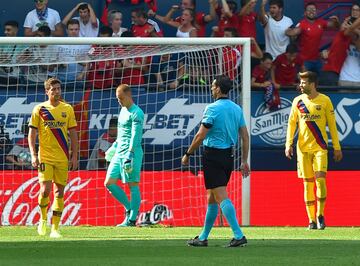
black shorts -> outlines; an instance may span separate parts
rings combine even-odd
[[[222,149],[210,148],[205,146],[205,148],[202,159],[203,168],[205,185],[206,189],[211,189],[227,185],[230,179],[231,174],[233,170],[234,161],[233,148],[226,149]]]

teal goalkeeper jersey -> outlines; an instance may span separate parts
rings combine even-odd
[[[143,128],[144,114],[142,110],[134,103],[129,109],[122,107],[118,118],[118,127],[116,145],[117,143],[116,151],[116,155],[123,158],[125,154],[130,150],[134,152],[136,157],[138,153],[142,154],[142,148],[141,144],[143,132]]]

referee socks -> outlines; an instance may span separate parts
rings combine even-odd
[[[202,241],[207,240],[210,232],[217,217],[218,213],[218,207],[217,203],[213,204],[208,204],[204,226],[202,231],[200,235],[199,234],[199,239]]]
[[[236,239],[240,239],[244,236],[241,230],[237,220],[236,215],[235,209],[230,199],[225,199],[220,203],[220,207],[224,215],[232,230],[234,234],[234,238]]]

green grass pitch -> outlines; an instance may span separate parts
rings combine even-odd
[[[360,228],[335,228],[329,227],[322,231],[308,231],[304,228],[296,227],[249,227],[243,229],[249,241],[248,246],[241,248],[226,248],[222,247],[231,239],[231,230],[227,228],[214,228],[209,239],[209,247],[205,248],[186,247],[186,240],[192,238],[200,232],[202,228],[179,227],[169,228],[151,227],[139,228],[94,227],[80,227],[62,227],[63,239],[52,240],[47,236],[43,237],[37,236],[36,227],[0,227],[0,265],[124,265],[128,266],[137,265],[267,265],[360,265]]]

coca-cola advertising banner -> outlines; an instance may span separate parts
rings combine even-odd
[[[195,175],[191,172],[171,171],[161,171],[153,172],[143,171],[140,184],[142,199],[137,224],[141,226],[160,224],[167,226],[202,226],[207,208],[206,195],[201,172]],[[250,208],[250,224],[257,226],[306,226],[308,222],[303,197],[303,184],[301,179],[297,178],[296,171],[253,171],[251,175]],[[65,195],[65,207],[62,218],[62,225],[104,225],[113,226],[121,222],[124,218],[124,209],[103,186],[105,171],[77,171],[71,172]],[[5,171],[0,174],[0,203],[1,225],[35,225],[39,219],[39,210],[37,202],[39,187],[36,172],[28,171]],[[360,200],[358,189],[360,185],[360,171],[330,171],[327,175],[328,194],[325,212],[327,226],[360,226],[360,210],[357,205]],[[241,176],[240,172],[234,172],[228,185],[227,190],[237,212],[239,222],[241,223]],[[226,224],[224,217],[220,218],[220,214],[215,224]],[[51,220],[51,208],[49,208],[48,219]],[[343,186],[345,176],[347,185]],[[129,191],[125,189],[128,195]]]
[[[140,211],[137,221],[138,225],[144,225],[158,224],[184,226],[200,226],[206,210],[206,192],[203,185],[203,177],[194,175],[190,172],[172,172],[142,172],[140,185],[142,198]],[[111,195],[103,185],[106,175],[106,171],[75,171],[69,173],[69,180],[65,190],[65,206],[62,217],[62,225],[115,225],[121,223],[124,218],[124,209]],[[1,180],[0,189],[0,203],[1,225],[33,225],[37,223],[40,217],[38,205],[39,185],[36,171],[4,171],[0,176]],[[129,196],[128,186],[120,184],[125,190]],[[48,219],[50,222],[52,211],[49,207]]]

